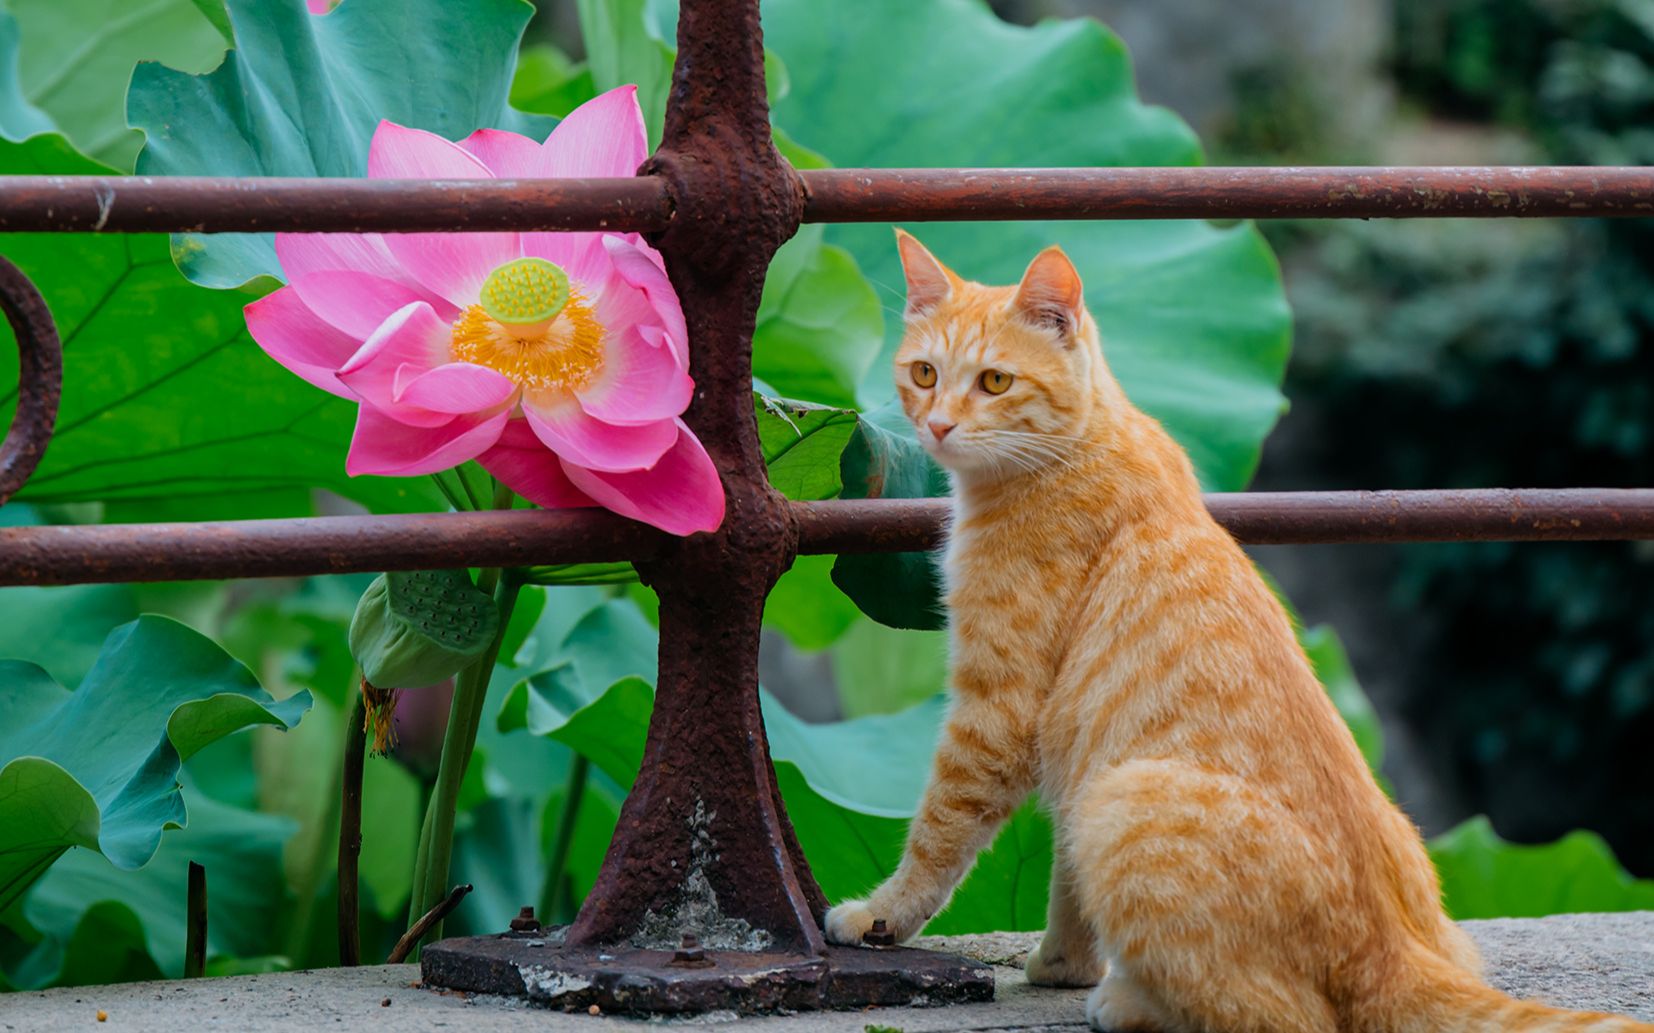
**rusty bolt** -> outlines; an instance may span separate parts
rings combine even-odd
[[[885,919],[875,919],[870,930],[863,934],[862,940],[866,945],[881,947],[895,946],[895,936],[888,929]]]
[[[523,906],[520,910],[518,916],[512,919],[509,924],[511,931],[529,933],[537,932],[542,928],[535,915],[533,906]]]
[[[701,968],[713,966],[714,962],[699,945],[698,939],[693,933],[684,933],[679,947],[670,963],[674,967]]]

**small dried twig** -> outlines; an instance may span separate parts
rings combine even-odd
[[[207,935],[208,923],[205,867],[191,860],[188,867],[186,932],[186,949],[184,971],[185,978],[198,978],[204,975],[207,950]]]
[[[472,884],[463,884],[455,887],[446,898],[419,918],[399,940],[387,958],[387,964],[397,964],[404,961],[427,932],[447,917],[473,888]]]

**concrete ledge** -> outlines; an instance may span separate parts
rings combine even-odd
[[[650,1022],[545,1012],[512,1001],[441,994],[417,988],[418,967],[405,965],[64,989],[0,996],[0,1032],[13,1033],[80,1029],[102,1033],[192,1033],[202,1029],[245,1033],[307,1033],[330,1030],[383,1030],[387,1033],[551,1033],[638,1029]],[[1563,1007],[1614,1011],[1654,1022],[1654,911],[1465,923],[1484,950],[1491,982],[1516,996],[1540,998]],[[862,1033],[872,1023],[913,1033],[958,1029],[1020,1031],[1083,1028],[1082,1004],[1087,991],[1029,987],[1019,967],[1038,940],[1038,933],[999,933],[979,936],[926,938],[920,945],[972,956],[997,966],[997,998],[993,1003],[934,1009],[886,1009],[861,1012],[807,1014],[742,1020],[742,1027],[776,1033]],[[699,1028],[733,1025],[733,1017],[713,1015],[661,1024]],[[99,1009],[107,1013],[106,1023],[95,1020]]]

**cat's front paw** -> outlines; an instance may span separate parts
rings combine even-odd
[[[866,901],[848,901],[830,909],[825,919],[825,931],[827,940],[832,943],[850,946],[862,945],[862,935],[871,929],[875,917]]]

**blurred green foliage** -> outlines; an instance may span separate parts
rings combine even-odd
[[[1288,385],[1314,429],[1293,435],[1292,471],[1271,485],[1332,487],[1645,486],[1654,482],[1654,230],[1645,219],[1532,223],[1352,223],[1282,226],[1270,230],[1288,270],[1301,341]],[[1654,792],[1645,751],[1654,733],[1654,554],[1646,542],[1569,545],[1436,545],[1397,550],[1392,603],[1428,630],[1404,702],[1406,717],[1448,791],[1471,811],[1486,811],[1504,834],[1529,842],[1552,839],[1578,824],[1600,831],[1636,872],[1654,874]],[[1495,133],[1520,141],[1540,163],[1633,164],[1654,163],[1654,8],[1642,0],[1402,0],[1396,6],[1395,71],[1409,111],[1464,120],[1433,131],[1468,138]]]

